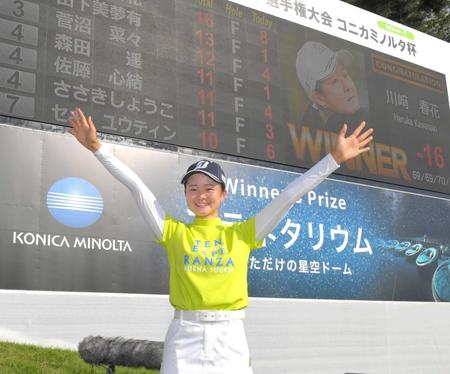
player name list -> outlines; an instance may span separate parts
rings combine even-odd
[[[280,84],[276,38],[277,25],[266,15],[225,1],[175,0],[144,1],[136,0],[60,0],[48,1],[2,0],[0,10],[0,111],[6,115],[65,125],[70,110],[78,106],[93,116],[100,131],[127,136],[270,160],[283,159],[282,134],[277,128],[281,123]]]

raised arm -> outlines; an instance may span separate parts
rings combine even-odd
[[[344,125],[339,132],[334,150],[305,173],[297,178],[286,187],[281,194],[269,203],[263,210],[256,214],[255,231],[255,237],[256,241],[264,239],[278,224],[297,200],[321,183],[325,179],[338,168],[341,163],[349,160],[370,149],[367,145],[373,140],[373,129],[369,129],[364,132],[365,122],[362,122],[349,137],[345,137],[348,127]]]
[[[70,112],[70,117],[68,122],[72,128],[70,131],[81,144],[93,153],[96,157],[112,175],[129,189],[137,203],[139,208],[155,239],[161,240],[163,232],[165,213],[153,194],[145,185],[139,177],[129,168],[115,157],[107,150],[103,147],[96,134],[96,129],[91,117],[86,118],[82,110],[78,108],[74,111]]]

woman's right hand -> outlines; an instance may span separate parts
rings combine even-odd
[[[70,111],[70,116],[68,122],[71,127],[70,132],[78,141],[81,144],[89,150],[95,153],[101,146],[100,142],[97,138],[96,132],[96,128],[90,115],[87,119],[84,114],[80,108],[76,108],[74,111]]]

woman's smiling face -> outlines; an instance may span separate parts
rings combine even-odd
[[[214,218],[219,216],[219,209],[222,203],[225,199],[227,195],[226,191],[223,190],[221,185],[203,173],[195,173],[186,181],[185,191],[185,195],[188,208],[194,213],[196,217],[205,219]]]

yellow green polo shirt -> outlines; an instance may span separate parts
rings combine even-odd
[[[185,310],[237,310],[246,307],[248,303],[247,275],[249,254],[251,250],[262,246],[263,241],[255,242],[255,221],[254,217],[241,222],[230,224],[223,223],[220,218],[208,219],[202,219],[196,218],[190,225],[166,215],[161,243],[166,250],[170,269],[170,302],[176,309]]]

